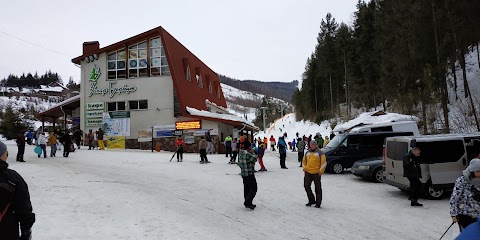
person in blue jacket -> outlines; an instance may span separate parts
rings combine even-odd
[[[280,154],[280,164],[282,169],[288,169],[285,164],[287,149],[287,145],[283,136],[279,138],[278,147]]]
[[[27,143],[28,145],[32,145],[32,142],[33,134],[32,130],[30,130],[26,133]]]
[[[458,240],[480,240],[480,217],[479,219],[478,217],[477,222],[471,224],[461,232],[461,234],[455,239]]]

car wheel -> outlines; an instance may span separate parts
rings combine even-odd
[[[332,164],[332,168],[331,168],[333,173],[338,174],[339,174],[343,173],[344,169],[343,165],[341,163],[335,162]]]
[[[383,177],[383,170],[380,168],[376,170],[373,173],[372,178],[375,182],[382,183],[384,182]]]
[[[428,185],[427,194],[430,199],[437,200],[441,199],[444,195],[445,194],[445,190],[441,190],[435,189],[433,188],[432,184],[430,184]]]

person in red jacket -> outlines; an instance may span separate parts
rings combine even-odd
[[[183,148],[185,145],[185,141],[180,137],[178,137],[177,141],[176,139],[177,155],[177,162],[182,162],[183,160]]]
[[[269,141],[270,139],[271,150],[274,151],[275,151],[276,140],[275,139],[272,134],[270,138]]]

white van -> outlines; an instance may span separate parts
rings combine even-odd
[[[413,132],[413,135],[417,136],[420,135],[418,127],[416,122],[414,121],[401,121],[397,122],[392,122],[383,124],[379,124],[367,125],[356,127],[350,130],[350,133],[377,132]]]
[[[443,197],[447,191],[452,191],[456,180],[462,173],[462,172],[468,165],[470,160],[477,156],[480,152],[480,133],[471,133],[467,134],[447,134],[441,135],[390,137],[385,140],[384,161],[384,182],[390,185],[397,187],[402,190],[409,190],[409,180],[403,176],[403,156],[407,154],[413,147],[419,147],[421,150],[421,167],[422,177],[420,180],[424,185],[424,189],[429,197],[433,199],[439,199]]]

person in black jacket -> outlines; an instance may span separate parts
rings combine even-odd
[[[420,155],[421,151],[418,147],[414,147],[410,152],[404,155],[403,159],[404,177],[408,178],[410,182],[410,195],[409,200],[411,200],[411,206],[423,206],[423,204],[418,203],[418,199],[421,193],[422,189],[422,185],[419,178],[422,178],[420,164]]]
[[[67,158],[68,158],[70,150],[70,149],[72,142],[71,138],[68,132],[69,131],[65,131],[65,132],[60,139],[60,141],[64,146],[64,151],[63,156]]]
[[[18,162],[25,162],[24,159],[25,145],[26,143],[24,133],[23,131],[19,131],[16,142],[17,144],[18,150],[16,160]]]
[[[31,239],[31,229],[35,221],[35,214],[31,211],[33,211],[27,184],[21,176],[15,171],[8,168],[7,157],[8,159],[8,153],[6,145],[2,142],[0,142],[0,217],[4,211],[5,213],[0,221],[0,239],[5,240],[27,240]],[[20,232],[21,234],[19,239]]]

